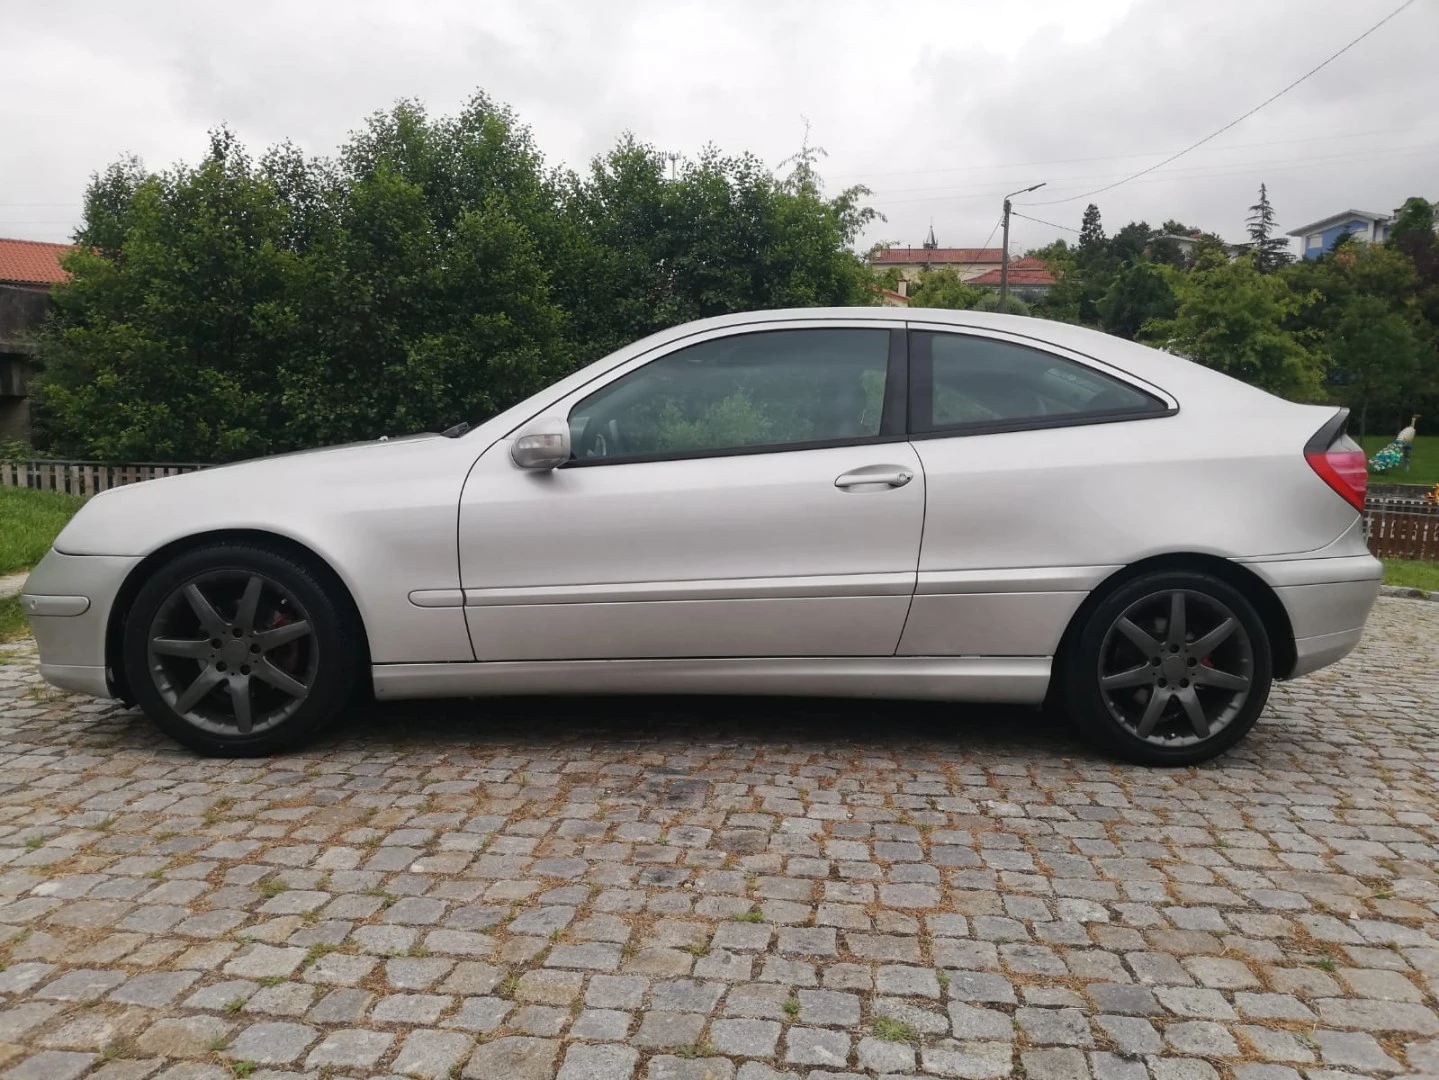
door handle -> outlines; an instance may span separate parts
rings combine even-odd
[[[915,477],[913,470],[901,466],[880,464],[858,468],[840,475],[834,482],[836,487],[842,489],[873,485],[885,485],[891,488],[903,487]]]

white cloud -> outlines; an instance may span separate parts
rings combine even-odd
[[[452,111],[477,87],[517,108],[551,161],[580,166],[627,129],[664,148],[692,153],[708,142],[777,162],[798,147],[806,115],[815,141],[828,149],[831,185],[867,182],[888,219],[869,238],[918,243],[932,219],[943,244],[978,245],[988,236],[1004,192],[1046,179],[1036,203],[1100,186],[1189,143],[1255,104],[1375,20],[1384,9],[1332,0],[1033,0],[1021,5],[931,0],[888,6],[849,0],[505,0],[410,3],[260,0],[225,6],[169,0],[110,5],[53,0],[9,9],[0,48],[0,93],[9,104],[0,155],[0,235],[63,240],[74,225],[87,176],[124,152],[137,152],[154,168],[203,153],[206,129],[226,121],[255,149],[288,137],[312,152],[328,153],[368,114],[402,97],[419,98],[435,112]],[[1388,210],[1409,194],[1439,195],[1430,185],[1439,157],[1439,123],[1426,115],[1439,90],[1431,43],[1439,39],[1439,9],[1419,3],[1275,105],[1164,171],[1096,197],[1111,230],[1132,218],[1176,218],[1235,237],[1263,179],[1286,228],[1350,206]],[[1013,239],[1020,249],[1061,235],[1052,228],[1017,219]],[[1083,200],[1025,211],[1076,228]]]

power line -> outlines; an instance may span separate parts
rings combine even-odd
[[[982,253],[986,250],[1003,221],[1003,215],[1001,215],[984,242],[978,250]],[[974,268],[981,259],[977,258],[966,264],[958,273],[962,277],[964,271]]]
[[[1296,159],[1290,164],[1258,163],[1244,167],[1228,169],[1222,166],[1209,166],[1164,173],[1132,182],[1140,184],[1172,183],[1186,178],[1209,179],[1309,169],[1316,168],[1314,162],[1322,159]],[[882,190],[875,191],[875,201],[887,206],[919,202],[948,201],[952,202],[981,201],[993,198],[1003,193],[1004,187],[987,184],[984,191],[973,194],[956,194],[956,189],[951,189],[949,194],[914,196],[898,199],[886,198]],[[1357,153],[1328,159],[1334,164],[1347,162],[1372,163],[1376,154]],[[1386,152],[1390,154],[1433,154],[1439,146]],[[1034,207],[1075,200],[1065,199],[1042,203],[1020,204],[1029,207]],[[1055,182],[1057,185],[1076,178],[1066,178]],[[1205,170],[1219,168],[1226,171],[1210,172]]]
[[[1029,216],[1012,210],[1012,215],[1019,218],[1077,234],[1080,230]]]
[[[1214,175],[1234,175],[1239,170],[1361,160],[1368,161],[1379,157],[1429,153],[1439,150],[1439,142],[1425,144],[1384,147],[1367,147],[1361,151],[1351,150],[1293,157],[1267,158],[1184,166],[1163,171],[1163,178]],[[935,184],[912,187],[879,187],[874,190],[875,197],[930,192],[953,194],[970,191],[998,192],[1002,187],[1019,181],[994,179],[960,186]],[[1056,177],[1048,182],[1052,185],[1074,185],[1101,181],[1120,174],[1112,173],[1088,173]]]
[[[1136,158],[1148,158],[1160,154],[1172,154],[1172,150],[1165,150],[1084,157],[946,167],[927,169],[907,169],[888,171],[866,171],[826,174],[828,180],[983,171],[1005,168],[1025,168],[1047,165],[1098,162]],[[1371,131],[1357,131],[1314,137],[1235,144],[1209,148],[1209,152],[1226,152],[1240,149],[1261,148],[1316,142],[1333,143],[1352,138],[1370,139],[1379,136],[1393,134],[1429,136],[1436,132],[1409,128]]]
[[[1398,7],[1317,65],[1250,110],[1186,148],[1156,164],[1118,181],[1082,194],[1062,199],[1026,204],[1032,206],[1044,206],[1079,200],[1110,190],[1164,166],[1210,141],[1255,114],[1305,81],[1373,33],[1413,4],[1416,0],[1405,0]]]

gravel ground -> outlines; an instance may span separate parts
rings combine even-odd
[[[1203,768],[1162,771],[1113,764],[1034,713],[903,704],[717,700],[532,700],[387,707],[345,719],[326,741],[302,753],[264,761],[206,761],[175,748],[132,710],[54,692],[39,681],[30,646],[0,648],[0,1069],[5,1077],[200,1080],[236,1076],[461,1077],[512,1080],[760,1080],[853,1076],[1027,1077],[1031,1080],[1328,1080],[1341,1076],[1439,1076],[1439,794],[1439,605],[1383,598],[1362,648],[1342,665],[1277,690],[1262,723],[1236,751]]]

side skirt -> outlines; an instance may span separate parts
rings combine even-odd
[[[868,658],[742,658],[511,661],[468,663],[386,664],[373,666],[374,693],[379,700],[541,694],[689,694],[863,697],[1039,704],[1044,700],[1050,677],[1051,657],[941,657],[899,656]]]

